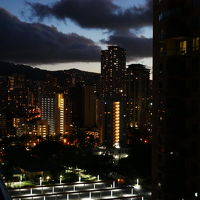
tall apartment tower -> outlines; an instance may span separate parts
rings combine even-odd
[[[126,57],[126,54],[124,49],[118,46],[109,46],[107,50],[102,50],[101,61],[101,92],[104,105],[104,127],[103,140],[107,146],[111,146],[118,147],[124,142],[125,138],[125,133],[124,129],[125,125],[124,118],[126,117],[125,113],[124,102],[126,97],[125,84]]]
[[[41,99],[41,111],[42,109],[41,118],[42,120],[46,120],[48,122],[49,128],[49,135],[54,135],[59,134],[63,135],[65,133],[66,129],[66,110],[64,94],[62,93],[58,93],[56,94],[52,94],[44,95]]]
[[[55,127],[55,122],[56,110],[56,106],[55,95],[46,95],[41,98],[41,118],[42,120],[46,120],[48,122],[49,130],[49,135],[55,135],[56,130]]]
[[[96,127],[96,86],[94,85],[85,84],[81,83],[77,83],[75,86],[70,88],[70,95],[72,107],[72,117],[73,125],[80,128],[92,128]]]
[[[83,110],[84,116],[84,127],[91,128],[97,127],[96,126],[96,86],[90,85],[85,85],[83,88],[83,102],[84,106]]]
[[[200,0],[154,0],[154,68],[153,72],[154,106],[153,141],[153,200],[182,200],[199,199],[200,195],[200,147],[199,143],[200,137]]]
[[[127,106],[128,126],[131,127],[142,130],[147,130],[150,126],[150,122],[149,118],[150,112],[149,114],[150,92],[150,82],[149,78],[150,74],[150,70],[145,67],[144,65],[138,64],[130,64],[126,70],[126,80],[127,100]]]

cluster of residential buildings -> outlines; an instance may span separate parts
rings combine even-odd
[[[44,80],[37,81],[29,80],[19,74],[12,74],[0,77],[0,134],[36,134],[45,138],[49,135],[66,134],[75,128],[82,128],[95,129],[98,133],[101,144],[118,148],[131,142],[129,136],[130,129],[153,133],[153,196],[153,200],[184,200],[199,199],[200,191],[200,150],[199,145],[200,133],[200,91],[200,4],[200,0],[154,0],[153,5],[154,12],[153,87],[149,75],[149,71],[145,66],[138,64],[126,65],[126,53],[124,49],[118,46],[109,46],[107,50],[102,50],[101,61],[101,75],[91,74],[86,77],[75,71],[64,71],[65,77],[61,84],[58,79],[51,75]],[[153,102],[152,99],[152,87],[153,89]]]
[[[151,120],[152,112],[152,103],[150,73],[146,67],[140,64],[133,64],[126,67],[126,50],[118,46],[109,46],[107,50],[102,50],[101,61],[101,74],[80,71],[75,69],[70,70],[55,72],[57,73],[45,71],[42,78],[32,77],[27,78],[26,74],[22,74],[18,73],[0,76],[0,93],[1,97],[0,122],[0,130],[1,134],[10,135],[31,135],[40,136],[45,139],[49,137],[57,136],[61,137],[79,129],[91,131],[99,137],[99,145],[103,145],[111,147],[119,147],[131,143],[129,136],[128,138],[130,128],[148,132],[151,136],[152,126]]]

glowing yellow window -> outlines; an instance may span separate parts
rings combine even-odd
[[[183,55],[187,53],[187,41],[183,40],[185,41],[180,41],[180,54]]]
[[[194,39],[193,37],[193,51],[198,51],[200,48],[200,38],[199,37],[195,37]]]

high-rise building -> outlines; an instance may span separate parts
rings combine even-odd
[[[199,199],[200,193],[200,147],[199,143],[200,137],[200,0],[154,0],[154,68],[153,72],[154,106],[153,141],[153,200],[182,200]]]
[[[150,126],[150,112],[149,108],[150,100],[150,85],[149,74],[150,70],[145,67],[144,65],[138,64],[130,64],[126,70],[126,81],[127,101],[127,107],[128,125],[129,127],[133,127],[137,129],[143,130],[147,130]]]
[[[105,117],[104,108],[105,110],[104,105],[105,105],[102,99],[98,98],[96,100],[96,122],[97,128],[99,132],[99,140],[100,144],[103,144],[104,142],[104,138],[105,126],[104,127],[105,123],[104,115]]]
[[[49,126],[49,135],[53,135],[60,134],[62,135],[65,134],[67,126],[66,113],[67,112],[71,112],[67,109],[66,108],[65,102],[65,97],[63,93],[58,93],[56,94],[50,94],[44,95],[41,99],[41,119],[47,121]]]
[[[75,86],[70,88],[69,91],[71,102],[72,118],[72,120],[73,126],[81,128],[83,127],[84,122],[83,103],[83,85],[81,83],[77,83]]]
[[[124,96],[125,92],[125,81],[126,61],[126,54],[124,49],[118,46],[110,46],[109,45],[108,50],[104,50],[102,51],[101,60],[101,84],[102,90],[101,92],[104,99],[120,99]]]
[[[65,101],[64,94],[62,93],[58,93],[56,96],[56,102],[57,106],[56,104],[57,107],[56,112],[57,110],[56,115],[56,132],[62,135],[65,133],[66,126],[65,123],[66,122],[65,119]]]
[[[72,111],[72,120],[73,124],[75,127],[84,128],[92,128],[96,127],[96,97],[97,99],[96,85],[90,85],[88,84],[86,85],[82,83],[77,83],[75,86],[70,88],[69,90],[71,102],[72,106],[71,105]]]
[[[125,105],[126,94],[125,87],[125,81],[126,59],[126,54],[124,49],[118,46],[109,46],[107,50],[102,50],[101,61],[101,93],[104,105],[104,117],[103,115],[104,123],[104,127],[103,140],[106,145],[111,146],[118,147],[124,143],[125,138],[126,134],[125,127],[125,116],[126,118],[125,110],[126,112]]]
[[[56,127],[55,129],[56,113],[56,101],[54,93],[53,95],[46,95],[41,98],[41,118],[42,120],[46,120],[48,122],[49,128],[49,135],[55,135]]]
[[[96,126],[96,86],[90,85],[86,85],[83,87],[83,91],[84,101],[83,99],[84,107],[83,111],[84,115],[84,127],[91,128],[97,127]]]

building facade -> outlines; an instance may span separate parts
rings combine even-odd
[[[55,126],[56,112],[56,102],[55,95],[46,95],[42,97],[41,98],[41,118],[42,120],[46,120],[48,122],[49,130],[49,135],[55,135],[56,130]]]
[[[97,123],[96,122],[96,90],[96,86],[90,85],[85,85],[83,88],[83,93],[84,101],[83,99],[84,106],[83,110],[84,116],[84,127],[91,128],[92,128],[96,127]]]
[[[153,72],[154,108],[153,139],[153,200],[175,200],[182,199],[187,200],[194,199],[198,199],[200,195],[200,147],[199,143],[200,135],[200,41],[200,0],[154,0],[154,68]]]
[[[150,122],[150,111],[149,107],[150,101],[150,79],[149,81],[150,70],[145,67],[144,65],[138,64],[130,64],[126,70],[126,81],[127,101],[127,107],[128,125],[129,127],[133,127],[136,129],[145,130],[149,129],[151,125]]]
[[[126,60],[126,54],[124,49],[118,46],[109,46],[107,50],[102,50],[101,61],[101,94],[104,106],[103,120],[104,120],[103,136],[103,140],[106,145],[111,146],[118,147],[124,143],[126,135],[125,127],[126,125],[125,121],[126,115],[125,103],[126,101],[125,80]]]
[[[64,93],[58,93],[54,94],[48,94],[41,97],[41,119],[48,122],[49,129],[49,135],[52,136],[59,134],[63,135],[66,131],[69,126],[67,119],[67,115],[66,113],[70,112],[70,110],[66,108],[66,102]]]
[[[38,136],[40,136],[44,138],[45,140],[48,136],[49,132],[49,128],[48,121],[46,120],[38,120],[37,123],[37,132],[36,132]]]

